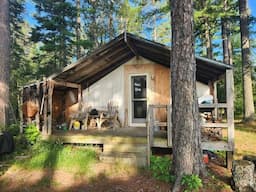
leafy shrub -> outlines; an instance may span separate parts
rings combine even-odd
[[[184,188],[184,192],[188,192],[197,191],[202,187],[202,181],[199,177],[198,175],[193,175],[193,174],[191,175],[184,175],[182,178],[181,183]]]
[[[26,138],[23,134],[21,134],[15,137],[14,138],[16,151],[21,151],[27,149],[28,149],[28,142]]]
[[[11,124],[8,128],[8,132],[10,133],[14,136],[20,135],[19,134],[20,129],[19,124]]]
[[[24,131],[25,135],[26,138],[29,143],[33,145],[33,144],[37,143],[36,142],[40,137],[40,133],[38,129],[35,124],[29,124],[25,129]]]
[[[170,174],[171,165],[171,161],[168,157],[152,156],[151,155],[150,162],[150,169],[154,177],[159,180],[167,182],[172,182],[174,180],[174,176]]]

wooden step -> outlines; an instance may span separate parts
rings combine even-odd
[[[137,155],[139,154],[129,153],[103,153],[99,155],[99,159],[103,162],[108,163],[121,163],[129,165],[129,166],[144,167],[148,164],[147,163],[146,153],[142,155],[143,154]]]
[[[125,153],[123,152],[138,153],[146,153],[147,151],[147,146],[146,144],[142,145],[144,144],[135,144],[127,143],[121,144],[115,145],[117,144],[107,143],[109,144],[104,144],[103,148],[103,152],[120,152]]]

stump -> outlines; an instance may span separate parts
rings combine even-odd
[[[252,162],[245,160],[235,160],[237,161],[233,161],[232,173],[233,179],[233,186],[235,190],[235,191],[242,192],[253,192],[254,182],[254,170],[255,166]]]

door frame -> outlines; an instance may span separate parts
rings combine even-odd
[[[137,76],[146,76],[146,95],[147,107],[146,111],[148,112],[149,100],[149,90],[150,86],[149,81],[150,83],[149,78],[149,74],[147,73],[135,73],[133,74],[129,74],[128,81],[129,81],[128,85],[129,83],[129,89],[128,87],[129,92],[128,101],[129,104],[128,105],[129,126],[134,127],[146,127],[146,122],[144,123],[133,123],[132,121],[133,117],[132,119],[133,114],[132,105],[132,87],[131,80],[132,82],[132,77]],[[147,116],[146,114],[146,118],[147,120]]]

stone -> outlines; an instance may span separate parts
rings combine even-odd
[[[255,165],[251,161],[243,160],[235,160],[234,162],[233,160],[232,173],[233,179],[233,183],[235,191],[240,192],[253,192],[254,184],[254,173]]]
[[[256,167],[256,156],[250,155],[245,155],[243,158],[243,160],[247,160],[253,162]]]

